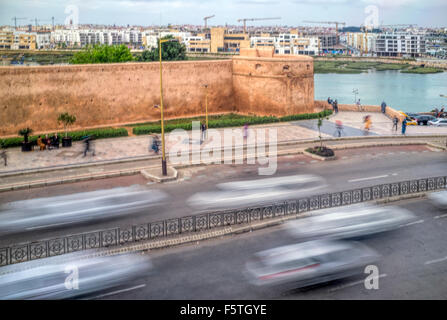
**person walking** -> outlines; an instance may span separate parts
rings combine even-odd
[[[387,105],[385,101],[383,101],[381,105],[381,109],[382,113],[386,114],[384,113],[386,113],[386,109]]]
[[[244,138],[244,141],[246,141],[248,137],[248,125],[249,124],[245,123],[244,127],[243,131],[244,130],[243,134]]]
[[[329,96],[327,100],[327,101],[330,106],[333,106],[333,102],[331,98]]]
[[[5,150],[1,150],[0,153],[0,159],[1,157],[4,161],[4,165],[7,166],[7,151]]]
[[[334,111],[337,115],[338,113],[338,100],[336,99],[334,103]]]
[[[393,119],[393,126],[392,131],[397,132],[398,130],[398,126],[399,120],[396,115]]]
[[[358,108],[358,111],[363,111],[362,108],[361,103],[359,98],[357,102],[356,103],[356,104]]]
[[[201,145],[206,139],[206,131],[207,129],[205,123],[202,122],[201,125]]]
[[[372,123],[371,118],[371,116],[367,115],[364,120],[365,124],[364,131],[365,135],[368,135],[371,128]]]
[[[92,156],[95,156],[95,151],[93,147],[93,136],[86,136],[83,140],[83,141],[85,145],[84,154],[83,156],[86,157],[87,153],[90,151],[92,152]]]
[[[342,137],[341,136],[343,132],[343,126],[342,121],[338,120],[336,120],[336,132],[338,136],[338,137]]]
[[[405,118],[402,122],[402,135],[406,135],[407,119]]]
[[[154,135],[152,139],[151,149],[157,154],[159,153],[159,146],[160,144],[159,139],[157,135]]]

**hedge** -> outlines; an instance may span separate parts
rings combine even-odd
[[[103,129],[95,129],[79,131],[69,132],[69,136],[72,137],[73,141],[80,141],[84,136],[91,135],[95,136],[96,139],[112,138],[117,137],[123,137],[128,136],[128,131],[124,128],[116,128],[118,129],[110,128],[105,128]],[[13,138],[0,139],[0,146],[4,148],[19,147],[23,141],[23,137],[11,137]],[[38,138],[38,134],[34,136],[30,136],[29,139],[30,142],[36,142]],[[65,132],[57,132],[60,138],[65,137]],[[40,136],[45,136],[44,134]]]
[[[211,120],[208,123],[209,128],[214,128],[237,127],[247,124],[251,125],[284,122],[313,119],[317,119],[320,117],[326,117],[332,114],[333,110],[327,110],[319,113],[292,115],[278,118],[276,117],[259,117],[249,116],[231,119]],[[155,124],[151,125],[133,127],[133,133],[136,135],[142,135],[154,133],[161,133],[161,124]],[[170,123],[165,124],[165,132],[169,132],[175,130],[175,129],[192,130],[192,121],[172,124]]]

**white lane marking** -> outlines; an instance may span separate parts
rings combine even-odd
[[[437,259],[425,262],[425,265],[427,265],[435,263],[442,262],[447,260],[447,257],[443,257],[445,258]]]
[[[146,284],[142,284],[137,286],[125,289],[119,290],[113,292],[107,293],[100,295],[97,296],[92,298],[92,299],[96,299],[100,298],[117,294],[131,291],[136,290],[142,288],[146,286]]]
[[[360,284],[364,283],[364,280],[361,280],[354,282],[343,285],[333,288],[329,290],[328,291],[328,292],[332,292],[340,290],[345,288],[354,286]],[[387,276],[387,274],[382,274],[377,277],[372,277],[375,279],[379,278],[377,279],[383,278]]]
[[[447,217],[447,214],[442,215],[436,216],[435,215],[434,219],[438,219]]]
[[[398,174],[397,173],[393,173],[392,176],[398,176]]]
[[[400,227],[404,227],[413,225],[418,224],[420,224],[424,222],[424,220],[420,220],[418,221],[413,222],[406,224],[398,226]]]
[[[349,180],[347,181],[351,183],[355,182],[359,182],[363,181],[372,180],[378,179],[385,178],[389,177],[389,175],[384,175],[380,176],[364,178]]]

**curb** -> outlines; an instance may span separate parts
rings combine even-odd
[[[168,174],[170,169],[171,170],[173,171],[173,175],[171,176],[165,177],[161,177],[153,175],[147,172],[148,168],[145,169],[140,171],[140,172],[147,180],[151,180],[155,182],[162,183],[173,181],[177,180],[178,176],[178,171],[173,167],[168,167]]]
[[[312,157],[310,158],[316,159],[322,161],[331,161],[336,159],[336,157],[335,155],[331,157],[325,157],[321,156],[308,152],[305,150],[302,152],[307,156]]]

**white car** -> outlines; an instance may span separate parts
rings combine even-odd
[[[447,119],[438,118],[438,119],[431,121],[428,122],[429,125],[436,126],[436,127],[443,126],[447,126]]]
[[[428,196],[428,197],[437,207],[442,208],[447,208],[447,191],[443,191],[439,192],[430,193]]]
[[[316,211],[314,216],[288,222],[285,226],[286,230],[293,236],[300,239],[320,238],[333,239],[342,239],[360,237],[375,234],[381,232],[393,230],[401,225],[408,223],[416,219],[414,214],[405,209],[394,206],[379,206],[367,204],[357,204],[349,206],[327,209]]]
[[[246,262],[244,274],[250,283],[257,286],[293,286],[293,288],[299,288],[343,278],[358,274],[363,272],[365,266],[375,262],[379,259],[380,255],[373,250],[360,243],[352,241],[335,241],[319,240],[289,245],[256,253]]]
[[[297,175],[293,176],[279,177],[245,181],[241,181],[218,184],[217,187],[219,191],[202,192],[194,194],[187,201],[188,205],[197,210],[216,210],[233,209],[254,206],[259,206],[298,198],[307,196],[326,186],[325,180],[321,177],[310,175]]]

